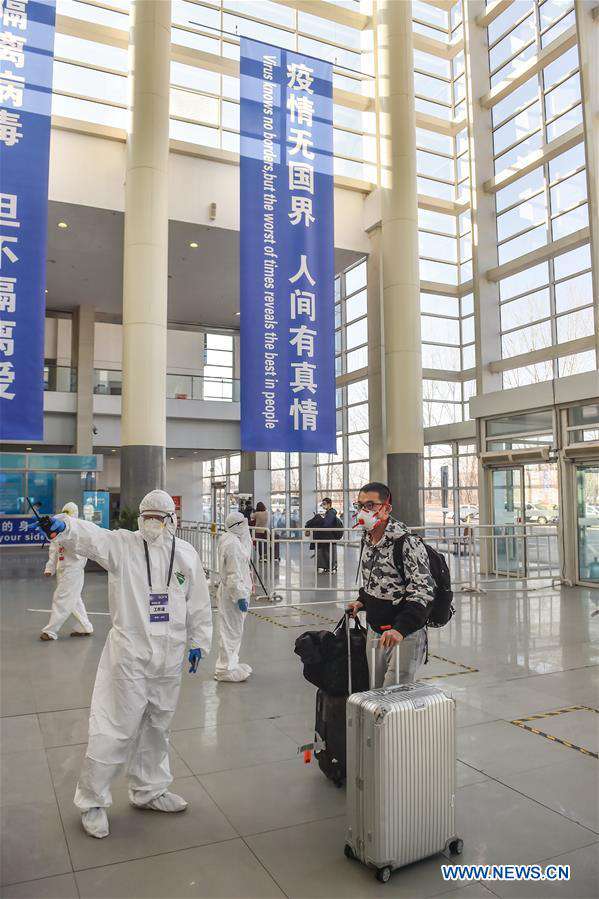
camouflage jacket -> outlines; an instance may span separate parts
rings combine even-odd
[[[402,580],[394,562],[394,542],[409,532],[403,523],[390,519],[381,540],[373,546],[368,534],[363,538],[361,564],[363,586],[359,596],[366,609],[368,623],[378,631],[382,625],[390,624],[405,637],[422,627],[426,622],[428,605],[434,598],[434,582],[431,575],[427,551],[422,541],[412,536],[407,536],[403,544],[403,557],[406,580]]]

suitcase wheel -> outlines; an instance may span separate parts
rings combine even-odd
[[[390,879],[392,872],[390,866],[387,866],[377,869],[376,874],[376,878],[379,882],[383,883],[387,883]]]
[[[460,855],[463,851],[464,844],[462,839],[459,838],[452,840],[448,843],[448,849],[451,855]]]
[[[355,857],[354,851],[350,845],[346,843],[344,847],[344,853],[347,859],[354,859]]]

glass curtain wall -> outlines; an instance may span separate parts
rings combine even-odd
[[[239,490],[240,454],[234,454],[203,462],[202,495],[203,522],[215,521],[221,525],[228,513],[238,509],[237,497]]]
[[[423,493],[424,521],[426,526],[437,526],[445,524],[462,524],[477,523],[479,518],[478,487],[478,461],[475,443],[454,441],[444,444],[433,444],[425,447],[424,464],[424,484]]]
[[[413,5],[415,102],[417,114],[417,170],[418,176],[422,346],[424,377],[423,386],[425,427],[460,422],[468,418],[468,400],[474,391],[474,314],[472,288],[472,249],[470,203],[470,165],[466,110],[465,62],[463,49],[448,59],[447,45],[460,42],[463,36],[462,2],[455,3],[450,10],[414,0]],[[430,40],[424,45],[419,39],[420,35]]]
[[[593,334],[594,326],[586,161],[582,122],[582,103],[579,55],[575,37],[576,22],[573,0],[517,0],[488,25],[489,61],[492,88],[515,76],[521,66],[552,45],[556,57],[492,106],[494,173],[499,182],[510,172],[521,169],[523,174],[495,193],[499,266],[518,261],[529,252],[546,247],[546,259],[499,280],[502,360],[515,357],[515,366],[503,372],[503,386],[509,388],[592,370],[598,364],[592,347],[573,352],[561,350],[559,346]],[[553,347],[552,359],[521,365],[523,355]],[[563,240],[576,234],[576,247],[563,253]],[[566,142],[564,153],[555,151]]]
[[[360,97],[374,96],[374,74],[370,20],[371,3],[358,0],[313,4],[309,12],[293,8],[293,4],[256,0],[172,0],[172,40],[174,52],[187,48],[202,54],[196,66],[174,60],[171,64],[170,137],[185,143],[239,153],[239,78],[236,71],[240,37],[245,36],[328,60],[334,64],[334,88],[351,96],[336,95],[334,109],[335,174],[376,183],[376,152],[374,111],[364,109]],[[82,35],[88,22],[114,29],[100,45],[86,37],[77,37],[75,26],[62,33],[60,17],[56,37],[52,115],[127,129],[127,50],[116,45],[115,33],[128,31],[129,0],[57,0],[57,14],[69,18],[69,25],[80,19]]]
[[[368,362],[367,291],[367,262],[362,260],[338,276],[335,281],[335,324],[336,375],[344,381],[336,390],[337,420],[337,451],[333,454],[317,453],[316,472],[317,506],[325,497],[330,497],[344,523],[349,524],[349,515],[356,491],[369,480],[369,432],[367,366]]]
[[[299,453],[284,453],[272,452],[270,456],[271,482],[271,525],[275,528],[297,528],[300,524],[300,490]]]

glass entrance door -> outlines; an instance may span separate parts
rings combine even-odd
[[[221,482],[213,482],[212,489],[212,520],[219,525],[223,525],[227,514],[226,501],[226,481]]]
[[[517,535],[523,531],[522,525],[525,520],[524,497],[524,473],[522,465],[511,468],[493,469],[491,472],[492,486],[493,518],[493,550],[495,571],[513,576],[524,576],[526,571],[525,542],[522,538],[518,539]]]
[[[577,502],[578,571],[579,580],[599,584],[599,463],[594,464],[579,465],[576,472]]]

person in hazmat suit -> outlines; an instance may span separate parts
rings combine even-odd
[[[140,501],[138,531],[103,529],[92,523],[66,517],[64,521],[54,518],[40,523],[47,536],[57,535],[61,544],[96,561],[108,571],[109,607],[112,623],[98,668],[90,709],[89,740],[74,799],[75,804],[82,812],[82,826],[89,835],[100,838],[109,835],[107,809],[112,804],[111,786],[118,773],[126,766],[131,805],[162,812],[181,812],[188,806],[184,799],[168,790],[172,780],[168,757],[171,720],[176,710],[187,641],[189,645],[190,674],[196,671],[199,660],[211,649],[212,617],[208,588],[200,556],[189,543],[175,537],[176,523],[175,505],[170,495],[161,490],[153,490]]]
[[[219,539],[218,548],[218,558],[220,577],[218,592],[219,626],[219,651],[215,669],[215,680],[220,681],[243,682],[252,674],[252,667],[238,661],[245,619],[249,606],[249,600],[252,589],[252,580],[250,570],[252,543],[247,519],[241,512],[231,512],[224,521],[226,530]]]
[[[88,617],[81,595],[84,582],[84,571],[87,560],[86,556],[78,554],[58,540],[52,540],[49,545],[49,557],[43,574],[48,578],[56,574],[57,582],[53,596],[51,615],[48,623],[39,636],[42,641],[56,640],[61,627],[72,614],[79,625],[71,633],[71,637],[85,637],[93,634],[93,627]],[[73,502],[67,502],[62,509],[62,514],[78,519],[78,506]]]

